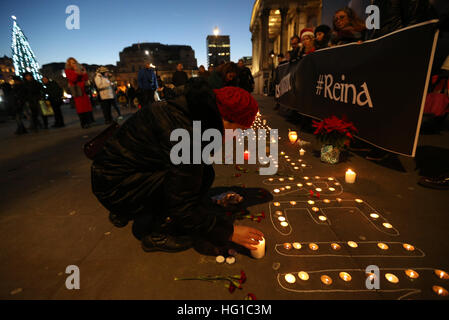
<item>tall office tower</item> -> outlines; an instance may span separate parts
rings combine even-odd
[[[219,35],[219,31],[217,27],[214,30],[214,35],[208,35],[206,43],[207,43],[208,67],[215,67],[219,65],[223,62],[230,62],[230,37],[227,35]]]

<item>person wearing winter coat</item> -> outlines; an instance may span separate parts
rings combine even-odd
[[[239,72],[238,76],[239,80],[239,87],[240,87],[244,89],[250,93],[253,92],[254,86],[254,79],[251,72],[249,68],[245,66],[242,59],[241,58],[238,62]]]
[[[74,100],[76,111],[80,119],[81,127],[85,129],[90,127],[93,118],[92,113],[92,107],[89,96],[86,93],[85,88],[85,84],[88,79],[87,73],[84,67],[79,64],[75,58],[71,57],[67,59],[65,71],[71,93]]]
[[[54,80],[50,80],[49,78],[44,76],[42,79],[44,86],[44,92],[47,96],[47,98],[50,102],[52,108],[54,112],[54,116],[55,120],[54,124],[52,127],[56,128],[65,127],[63,116],[61,109],[63,92],[63,90]]]
[[[226,86],[238,86],[239,80],[238,76],[239,72],[238,66],[233,62],[228,62],[222,64],[213,70],[207,80],[210,86],[214,89],[218,89],[222,88]]]
[[[175,87],[184,86],[188,79],[187,73],[183,71],[183,66],[180,62],[177,66],[177,70],[174,73],[172,77],[172,83]]]
[[[210,243],[223,246],[228,240],[253,250],[263,234],[255,229],[233,224],[229,217],[208,209],[207,205],[211,200],[207,194],[214,180],[214,170],[212,165],[204,163],[196,164],[174,164],[171,159],[171,150],[179,141],[171,141],[171,134],[176,129],[186,129],[192,138],[193,121],[201,121],[201,132],[210,129],[218,129],[223,135],[224,129],[250,128],[258,111],[257,101],[243,89],[235,87],[227,87],[217,90],[212,90],[205,80],[200,78],[192,78],[186,84],[184,94],[172,99],[153,103],[150,107],[144,107],[130,117],[106,143],[101,152],[97,154],[92,165],[92,191],[105,208],[110,211],[109,219],[117,227],[124,227],[130,220],[134,220],[132,230],[135,237],[141,240],[142,248],[146,251],[157,251],[176,252],[190,248],[196,240],[204,239]]]
[[[106,125],[112,123],[112,108],[114,105],[118,113],[119,118],[121,118],[121,114],[117,107],[115,98],[114,91],[112,84],[107,75],[108,71],[106,67],[101,67],[97,69],[96,75],[94,80],[95,84],[100,96],[102,109]]]
[[[15,118],[17,125],[17,129],[15,133],[18,135],[28,133],[25,126],[23,122],[24,116],[24,109],[26,101],[25,98],[26,94],[24,85],[21,77],[17,76],[13,76],[14,83],[11,89],[11,95],[10,93],[11,101],[11,105],[13,106],[13,110]]]
[[[157,78],[155,72],[151,67],[150,63],[146,63],[144,68],[139,71],[138,76],[138,83],[140,96],[139,101],[142,107],[150,105],[154,100],[154,93],[158,88]]]
[[[43,90],[42,86],[39,82],[35,80],[31,72],[27,72],[23,74],[24,79],[23,86],[24,86],[25,100],[30,110],[31,114],[31,130],[37,132],[42,125],[38,118],[41,114],[39,101],[43,99]],[[44,123],[44,128],[47,129],[48,127],[48,121],[46,116],[42,116]]]
[[[316,51],[317,50],[329,47],[329,43],[331,38],[331,29],[329,26],[325,25],[321,25],[317,27],[316,27],[314,31],[315,39],[314,43],[315,47]]]
[[[333,22],[333,30],[331,38],[331,42],[333,46],[341,45],[356,42],[363,41],[365,37],[366,29],[365,22],[361,20],[351,8],[346,7],[336,11]]]

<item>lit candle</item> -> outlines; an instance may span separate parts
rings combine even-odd
[[[289,243],[284,243],[283,245],[284,249],[288,250],[292,249],[292,245]]]
[[[290,131],[288,135],[290,142],[293,144],[297,141],[298,137],[297,132],[295,131]]]
[[[317,207],[312,207],[312,209],[311,207],[312,211],[317,212],[319,211],[319,208]]]
[[[353,241],[349,241],[347,242],[348,246],[350,246],[352,248],[357,248],[358,246],[359,245],[355,242]]]
[[[314,189],[318,192],[322,192],[322,190],[323,189],[319,188]]]
[[[410,278],[413,279],[415,279],[419,277],[419,274],[415,271],[411,269],[407,269],[409,270],[405,270],[406,275]]]
[[[295,204],[296,206],[296,201],[290,201],[290,204],[294,206]]]
[[[285,152],[281,151],[280,153],[281,155],[285,155]]]
[[[290,274],[286,274],[285,277],[285,281],[292,284],[296,282],[296,279],[294,275],[289,273]]]
[[[327,276],[328,275],[325,275],[321,276],[321,281],[326,285],[330,285],[332,284],[332,280],[331,277]]]
[[[363,200],[359,199],[355,199],[356,202],[359,203],[363,203]]]
[[[291,188],[291,186],[286,186],[285,189],[290,190]]]
[[[375,213],[371,213],[370,216],[374,219],[380,218],[379,217],[379,215]]]
[[[274,191],[273,189],[274,193],[279,193],[281,191],[278,189],[274,189]]]
[[[294,179],[294,177],[289,177],[288,179],[291,181],[295,180]]]
[[[392,228],[393,226],[391,224],[387,223],[383,223],[383,226],[388,229]]]
[[[399,279],[393,274],[389,273],[388,272],[385,276],[388,281],[395,284],[399,282]]]
[[[349,273],[344,272],[340,272],[339,275],[342,280],[346,282],[348,282],[352,280],[352,278]]]
[[[313,251],[315,251],[319,249],[319,246],[318,245],[314,243],[310,243],[309,246],[309,248]]]
[[[274,202],[273,205],[276,206],[280,206],[280,203],[278,202]]]
[[[280,225],[283,227],[287,227],[288,225],[288,223],[284,221],[285,222],[281,222]]]
[[[295,165],[294,169],[297,170],[300,168],[296,166]]]
[[[342,202],[342,199],[340,198],[336,198],[337,202],[340,203]]]
[[[329,191],[333,191],[331,192],[335,191],[335,188],[331,187],[329,187]]]
[[[414,251],[415,247],[409,244],[404,243],[406,244],[403,244],[404,249],[406,249],[408,251]]]
[[[350,183],[351,184],[355,182],[356,177],[356,173],[350,169],[349,169],[346,171],[345,178],[346,183]]]
[[[329,182],[330,181],[333,181],[335,179],[331,177],[328,177]]]
[[[255,259],[260,259],[264,257],[265,253],[265,240],[263,237],[262,240],[259,240],[259,244],[255,246],[256,248],[256,250],[250,250],[251,252],[252,257],[257,258]]]
[[[298,274],[298,276],[301,280],[306,281],[309,279],[309,276],[307,272],[301,271]]]
[[[303,184],[299,183],[297,185],[299,188],[303,187]]]
[[[441,279],[445,279],[445,280],[449,279],[449,274],[442,270],[435,270],[435,274]]]
[[[248,160],[247,161],[249,160],[250,153],[247,149],[244,153],[244,160]]]
[[[300,247],[302,247],[300,243],[296,242],[294,242],[293,245],[294,248],[298,250],[302,248]]]
[[[231,256],[226,258],[226,263],[229,264],[234,264],[235,262],[235,257]]]
[[[301,164],[301,167],[306,167],[306,164]]]
[[[305,150],[301,148],[299,151],[300,155],[300,156],[304,156],[304,155],[306,151]]]
[[[440,296],[448,296],[448,291],[444,288],[440,286],[433,286],[432,288],[435,293]]]
[[[325,203],[329,203],[332,202],[328,199],[324,199],[323,202]]]
[[[341,246],[340,245],[336,243],[332,243],[331,245],[332,249],[337,251],[341,249]]]
[[[315,202],[312,200],[308,200],[308,204],[313,205]]]
[[[278,219],[281,223],[282,222],[286,220],[287,219],[283,216],[279,216]]]
[[[225,260],[225,258],[224,257],[220,255],[221,256],[217,256],[216,258],[216,262],[220,264],[224,262]]]
[[[383,250],[387,250],[389,249],[388,245],[387,245],[384,243],[379,243],[377,244],[379,248]]]
[[[303,178],[304,180],[308,180],[310,178],[308,176],[304,176]]]
[[[279,216],[282,216],[283,212],[282,214],[282,211],[276,211],[275,214]]]
[[[279,178],[279,181],[282,182],[284,181],[284,178]]]
[[[328,219],[324,216],[319,216],[319,218],[321,221],[325,221]]]
[[[320,176],[316,176],[313,178],[317,179],[320,179]]]

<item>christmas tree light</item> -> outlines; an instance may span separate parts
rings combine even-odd
[[[26,72],[31,72],[35,80],[39,80],[40,81],[42,77],[38,70],[39,70],[39,65],[28,41],[28,40],[19,26],[16,20],[16,16],[12,16],[13,21],[12,38],[12,46],[11,44],[13,62],[15,70],[16,75],[21,76]]]

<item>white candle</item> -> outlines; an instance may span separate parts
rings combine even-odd
[[[297,132],[295,131],[290,131],[288,135],[290,142],[293,144],[297,141],[298,137]]]
[[[301,148],[299,151],[301,157],[302,156],[304,155],[306,151],[305,150]]]
[[[263,237],[262,240],[260,240],[258,245],[254,246],[256,247],[256,250],[251,250],[251,255],[256,259],[260,259],[264,257],[265,253],[265,240]]]
[[[350,169],[349,168],[346,172],[345,179],[346,183],[351,183],[349,184],[355,183],[356,175],[356,173]]]

